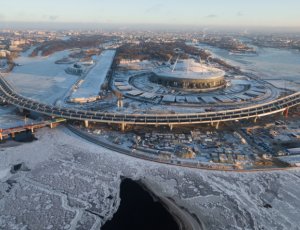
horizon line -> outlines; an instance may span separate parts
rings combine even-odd
[[[196,29],[207,28],[211,27],[212,28],[220,28],[251,29],[283,29],[300,30],[300,26],[287,26],[265,25],[239,25],[209,24],[211,25],[203,24],[189,24],[167,23],[127,23],[105,22],[81,22],[47,21],[0,21],[1,25],[0,26],[0,30],[9,27],[7,26],[15,27],[20,26],[24,26],[28,27],[33,26],[35,27],[39,25],[47,25],[52,26],[57,25],[64,26],[62,25],[68,26],[76,27],[77,24],[79,27],[83,25],[91,27],[92,26],[101,26],[108,27],[106,26],[119,27],[155,27],[159,28],[160,27],[165,27],[163,28],[169,27],[173,29],[177,28],[179,29],[183,29],[183,27],[187,27],[187,29],[191,29],[192,26]],[[40,29],[46,29],[45,27]]]

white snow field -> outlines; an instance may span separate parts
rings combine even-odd
[[[95,62],[96,60],[96,65],[92,68],[85,78],[83,83],[79,86],[79,89],[72,94],[70,98],[72,100],[80,99],[84,99],[86,100],[95,98],[100,95],[99,94],[101,87],[103,84],[114,59],[116,51],[114,50],[104,50],[100,55],[96,57]]]
[[[21,66],[16,66],[11,73],[7,75],[6,79],[12,84],[15,89],[23,95],[45,103],[53,104],[55,102],[66,94],[72,85],[77,81],[78,77],[73,75],[68,75],[65,71],[68,65],[62,64],[55,64],[55,60],[56,61],[64,57],[68,56],[70,51],[61,51],[46,57],[36,56],[38,57],[28,57],[29,52],[24,53],[15,61]]]

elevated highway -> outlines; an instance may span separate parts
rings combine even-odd
[[[59,117],[67,119],[84,121],[87,125],[89,121],[96,122],[121,124],[123,130],[127,124],[150,125],[168,125],[172,128],[175,125],[190,124],[213,123],[218,126],[219,122],[223,122],[230,121],[261,117],[286,111],[291,107],[295,106],[300,104],[300,92],[295,93],[269,102],[242,108],[211,112],[167,114],[137,114],[115,113],[110,113],[91,111],[60,107],[44,104],[25,97],[17,93],[3,77],[0,77],[0,101],[6,102],[15,106],[54,117]]]

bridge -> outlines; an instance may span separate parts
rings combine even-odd
[[[45,121],[29,124],[20,125],[15,127],[5,128],[0,128],[0,141],[9,137],[10,135],[13,139],[14,138],[16,133],[22,133],[20,132],[31,131],[33,134],[34,130],[48,126],[51,128],[53,128],[57,126],[60,123],[65,121],[65,119],[61,118],[56,118],[58,119],[53,119]]]
[[[90,121],[95,122],[113,124],[120,124],[123,131],[128,124],[135,125],[168,125],[172,129],[174,125],[195,124],[207,123],[216,124],[217,129],[220,122],[240,120],[254,118],[255,122],[257,118],[277,113],[288,113],[289,108],[300,104],[300,92],[295,93],[269,102],[242,108],[211,112],[188,113],[162,114],[141,114],[111,113],[92,111],[61,107],[45,104],[25,97],[17,93],[9,83],[2,77],[0,77],[0,101],[6,102],[21,108],[47,115],[53,117],[84,121],[87,127]]]

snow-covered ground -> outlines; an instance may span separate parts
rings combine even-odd
[[[7,75],[6,79],[13,85],[15,89],[23,95],[43,102],[53,104],[57,100],[63,96],[77,80],[79,78],[77,76],[69,75],[64,72],[68,65],[62,64],[55,64],[55,60],[56,61],[64,57],[67,57],[70,51],[65,51],[57,52],[52,55],[45,57],[38,56],[33,58],[28,56],[31,50],[24,53],[14,61],[20,66],[16,66],[11,73]]]
[[[53,130],[46,128],[37,132],[37,141],[13,147],[0,147],[0,229],[99,229],[102,224],[114,214],[120,201],[118,197],[119,193],[120,176],[141,180],[160,196],[171,198],[179,205],[195,215],[207,229],[299,229],[300,223],[299,215],[300,203],[300,170],[253,173],[230,173],[188,169],[180,167],[164,165],[137,159],[122,155],[95,145],[77,137],[65,128],[61,127]],[[24,54],[16,62],[22,65],[17,67],[7,78],[23,95],[48,103],[53,103],[64,95],[78,78],[64,73],[65,65],[55,65],[55,61],[67,55],[68,51],[62,51],[47,57],[29,58]],[[23,163],[32,170],[28,172],[21,171],[12,174],[10,169],[13,165]],[[0,117],[6,121],[15,118],[7,117],[8,112],[2,111]]]
[[[254,46],[256,50],[258,55],[230,55],[230,52],[226,50],[203,44],[199,44],[199,48],[208,49],[214,56],[224,60],[231,65],[240,67],[243,70],[247,72],[251,72],[265,80],[269,79],[276,80],[286,80],[299,82],[300,77],[300,54],[298,51],[286,49],[264,48]]]
[[[271,80],[266,80],[269,82],[274,85],[274,86],[278,88],[282,88],[291,90],[296,91],[300,91],[300,81],[297,82],[297,81],[278,80],[274,80],[270,79]],[[300,79],[300,74],[299,77]]]
[[[23,116],[19,115],[16,114],[16,107],[12,106],[0,106],[0,128],[7,128],[12,127],[21,126],[25,124],[29,124],[33,122],[32,120]]]
[[[78,90],[74,92],[71,96],[71,100],[84,98],[86,99],[93,98],[97,97],[109,71],[115,56],[116,51],[114,50],[105,50],[107,51],[103,51],[100,55],[95,58],[96,64],[90,71],[85,78],[83,83],[80,85]]]
[[[169,197],[179,206],[186,209],[200,220],[207,229],[299,229],[300,223],[299,217],[300,201],[299,197],[300,185],[300,170],[296,170],[254,173],[234,173],[196,170],[173,166],[169,166],[141,160],[122,155],[92,144],[76,136],[63,127],[54,130],[44,129],[37,133],[38,141],[16,147],[0,149],[0,173],[2,182],[0,186],[0,229],[98,229],[116,211],[120,201],[118,197],[119,193],[120,176],[141,180],[157,194],[163,197]],[[32,171],[28,172],[18,172],[12,175],[8,171],[12,164],[24,162]]]

